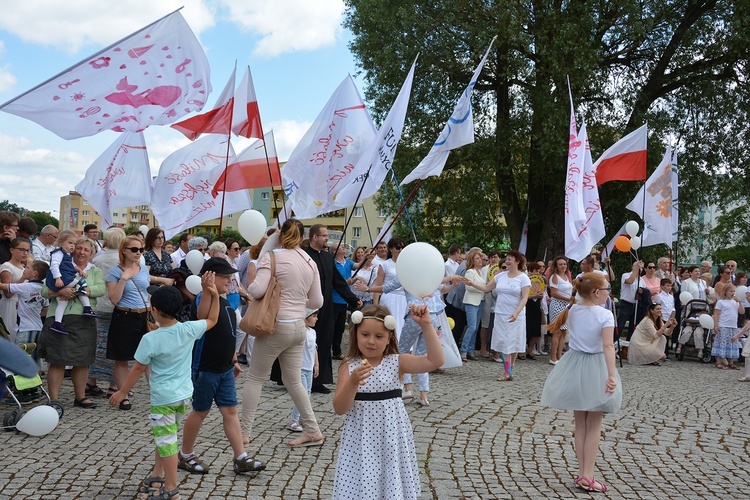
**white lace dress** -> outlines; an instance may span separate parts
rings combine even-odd
[[[341,438],[335,473],[333,499],[349,500],[354,499],[413,499],[421,494],[420,482],[411,424],[400,395],[389,399],[370,401],[356,400],[346,415]],[[374,367],[365,385],[359,387],[358,393],[376,393],[401,389],[398,371],[398,355],[385,356],[379,365]],[[361,357],[348,363],[349,373],[361,363]]]

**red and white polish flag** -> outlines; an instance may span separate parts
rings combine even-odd
[[[212,193],[215,198],[220,191],[232,192],[241,190],[277,186],[281,186],[281,177],[278,157],[276,151],[273,130],[270,130],[265,136],[265,148],[263,139],[255,141],[238,155],[229,161],[231,162],[215,183]]]
[[[234,116],[232,130],[236,135],[248,138],[256,138],[260,139],[264,137],[257,100],[253,83],[250,67],[248,66],[235,95]]]
[[[647,152],[647,124],[644,125],[622,138],[604,152],[594,164],[596,174],[597,186],[613,180],[626,181],[633,181],[646,180]]]
[[[226,85],[213,108],[209,111],[189,118],[185,120],[172,124],[171,127],[182,133],[190,140],[194,140],[204,133],[209,133],[229,135],[232,121],[232,115],[234,104],[234,90],[236,71],[235,67]]]
[[[67,140],[94,135],[105,130],[140,132],[152,125],[162,125],[171,123],[185,115],[202,109],[211,90],[209,64],[203,49],[187,23],[179,12],[175,12],[134,33],[1,106],[1,110],[33,121]]]

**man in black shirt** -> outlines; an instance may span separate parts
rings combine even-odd
[[[328,242],[328,230],[326,226],[319,224],[314,224],[309,231],[309,246],[304,249],[316,263],[319,271],[324,304],[319,311],[318,322],[315,327],[317,335],[317,346],[319,362],[319,375],[313,381],[312,392],[327,393],[332,391],[323,385],[333,383],[332,357],[332,347],[334,331],[334,315],[332,293],[334,288],[347,303],[350,309],[358,309],[362,304],[348,286],[344,278],[337,270],[334,261],[333,255],[325,250]]]

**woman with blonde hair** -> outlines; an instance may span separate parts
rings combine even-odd
[[[549,279],[549,290],[551,297],[549,305],[549,316],[550,323],[554,324],[557,317],[565,310],[570,299],[573,288],[568,272],[568,260],[563,256],[558,256],[553,260],[552,273]],[[566,335],[568,328],[564,322],[559,324],[559,328],[549,330],[552,336],[549,364],[555,365],[562,358]]]
[[[147,331],[147,322],[150,306],[147,290],[150,279],[148,267],[139,262],[144,249],[141,238],[131,234],[122,240],[118,250],[119,264],[110,269],[107,279],[108,296],[114,307],[107,340],[107,358],[114,361],[114,376],[117,387],[123,387],[128,373],[128,362],[134,360],[134,355],[142,337]],[[119,404],[119,410],[130,410],[132,406],[128,397]]]
[[[302,356],[306,339],[306,309],[318,309],[324,304],[317,265],[300,247],[304,234],[304,227],[300,221],[290,218],[282,225],[280,237],[281,248],[269,251],[258,261],[258,270],[254,280],[246,291],[257,300],[262,298],[268,290],[271,274],[271,255],[275,256],[275,267],[274,274],[281,290],[277,320],[273,333],[255,339],[248,370],[248,379],[245,383],[241,418],[243,441],[248,445],[252,435],[252,427],[263,384],[270,373],[273,362],[278,358],[280,363],[283,382],[300,413],[304,431],[300,437],[288,442],[289,446],[318,446],[323,444],[323,437],[312,409],[307,392],[301,381]]]
[[[559,331],[563,325],[568,324],[570,335],[570,350],[554,367],[546,380],[540,402],[546,406],[574,411],[575,427],[575,451],[578,463],[578,474],[574,481],[575,487],[596,492],[606,492],[609,488],[594,477],[594,469],[599,447],[602,423],[604,413],[615,413],[619,410],[622,400],[621,382],[615,366],[615,353],[613,339],[615,321],[612,312],[600,306],[607,301],[611,288],[604,275],[593,272],[589,272],[574,280],[574,287],[568,304],[547,329],[551,331]],[[576,296],[580,297],[581,302],[576,304]]]
[[[485,291],[468,286],[466,289],[463,299],[463,303],[466,315],[467,324],[460,350],[461,357],[464,362],[468,360],[478,360],[474,355],[474,350],[476,342],[476,335],[481,323],[482,310]],[[464,278],[474,284],[485,285],[487,280],[486,277],[482,272],[483,263],[482,256],[482,250],[478,248],[472,248],[466,255],[466,270]]]

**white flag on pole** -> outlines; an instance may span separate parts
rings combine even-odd
[[[578,233],[581,224],[585,219],[582,190],[583,182],[583,168],[582,163],[584,156],[585,144],[578,136],[573,103],[571,93],[570,98],[571,109],[569,135],[569,149],[565,188],[565,202],[564,206],[565,212],[565,254],[568,255],[568,251],[573,249],[575,244],[578,240]]]
[[[430,176],[439,176],[442,172],[450,151],[464,145],[474,143],[474,128],[471,104],[471,95],[496,37],[494,37],[479,64],[476,68],[468,86],[461,95],[454,111],[429,153],[412,172],[403,179],[400,185],[404,185],[416,179],[424,179]]]
[[[154,214],[168,239],[186,229],[221,215],[221,199],[215,199],[211,194],[212,189],[225,167],[228,137],[214,134],[207,134],[168,156],[163,162],[154,183],[154,196],[152,207]],[[231,214],[251,208],[251,202],[247,190],[227,192],[224,201],[224,214]],[[230,158],[235,154],[230,146],[229,151]]]
[[[347,76],[337,89],[290,156],[282,171],[282,176],[286,193],[292,202],[295,214],[302,218],[310,218],[335,209],[333,199],[353,178],[352,173],[358,160],[366,150],[375,135],[375,129],[369,114],[351,76]]]
[[[678,162],[677,151],[674,149],[672,161],[672,242],[676,242],[678,239],[678,232],[679,228],[678,224],[679,220],[679,198],[678,194],[679,190],[678,183]]]
[[[138,205],[147,205],[151,203],[151,175],[144,137],[141,132],[125,132],[103,153],[89,167],[83,180],[75,186],[76,191],[99,213],[102,219],[102,226],[106,228],[112,225],[112,209],[116,209]]]
[[[576,222],[577,231],[577,240],[572,247],[566,247],[566,256],[574,261],[579,262],[590,253],[592,249],[606,234],[596,180],[596,173],[590,152],[586,127],[584,123],[577,138],[583,143],[583,152],[581,197],[583,204],[584,220]]]
[[[624,235],[630,238],[626,230],[627,223],[624,223],[622,226],[615,234],[607,244],[605,248],[602,251],[602,257],[611,257],[612,253],[615,248],[615,244],[616,240],[619,236]]]
[[[521,237],[518,248],[518,252],[525,255],[527,251],[528,243],[528,213],[523,226]]]
[[[36,122],[64,139],[73,139],[93,135],[109,129],[119,132],[140,131],[151,125],[161,125],[171,123],[189,113],[202,109],[211,90],[209,64],[203,49],[192,31],[180,13],[175,12],[114,44],[0,107],[4,111]]]
[[[391,169],[396,150],[402,134],[414,75],[416,60],[415,60],[386,118],[382,124],[375,139],[371,143],[367,150],[360,158],[350,175],[352,180],[335,196],[335,205],[342,208],[353,205],[357,199],[361,201],[375,194],[381,186]]]
[[[625,208],[640,215],[644,222],[644,228],[641,240],[642,247],[665,243],[671,248],[673,231],[672,220],[673,214],[672,210],[673,194],[673,171],[671,162],[672,154],[669,145],[661,162],[635,197]]]

